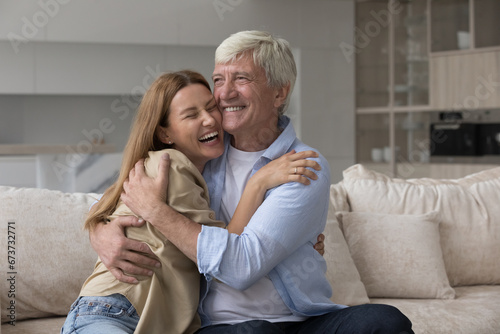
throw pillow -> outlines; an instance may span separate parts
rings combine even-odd
[[[440,242],[438,212],[433,212],[422,215],[396,215],[359,212],[341,212],[337,214],[342,223],[343,231],[353,259],[360,274],[361,280],[365,285],[369,297],[402,298],[429,298],[452,299],[455,295],[455,291],[450,285],[446,274]]]

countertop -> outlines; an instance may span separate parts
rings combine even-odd
[[[40,144],[41,145],[33,144],[0,144],[0,155],[27,155],[50,154],[73,154],[102,153],[113,153],[117,151],[113,144],[103,144],[93,145],[89,150],[89,146],[70,145],[62,145]]]

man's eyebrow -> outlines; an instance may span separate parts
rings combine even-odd
[[[239,75],[250,76],[250,73],[245,71],[238,71],[240,72],[235,72],[234,74],[235,76]]]
[[[232,76],[244,75],[245,76],[251,76],[249,72],[243,71],[240,71],[232,73]],[[215,73],[213,74],[212,75],[212,79],[216,77],[220,77],[224,75],[220,73]]]

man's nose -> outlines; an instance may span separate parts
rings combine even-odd
[[[222,85],[214,88],[214,95],[218,96],[220,99],[225,100],[229,100],[235,98],[237,95],[237,91],[233,82],[229,80],[228,80]]]

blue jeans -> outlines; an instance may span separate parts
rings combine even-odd
[[[389,305],[373,304],[367,304],[347,308],[320,316],[312,317],[305,321],[301,322],[289,322],[271,323],[266,321],[258,320],[250,321],[234,325],[217,325],[205,327],[197,331],[196,334],[248,334],[252,333],[265,334],[282,334],[286,333],[301,334],[299,333],[308,334],[312,333],[317,334],[335,333],[340,334],[413,334],[411,321],[397,309]]]
[[[113,295],[102,297],[79,297],[73,304],[61,330],[61,334],[68,334],[72,333],[85,334],[119,334],[128,333],[133,334],[139,320],[139,316],[132,304],[122,294],[113,294]]]

